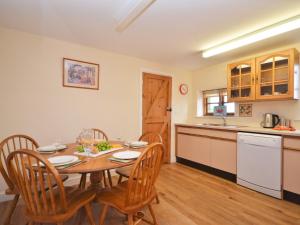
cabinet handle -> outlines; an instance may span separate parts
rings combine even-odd
[[[252,77],[252,84],[253,86],[255,82],[255,78],[253,77]]]

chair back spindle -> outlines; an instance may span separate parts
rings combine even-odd
[[[34,150],[35,151],[39,146],[37,142],[29,136],[21,134],[16,134],[18,135],[13,135],[6,138],[0,143],[0,171],[9,189],[12,190],[14,189],[14,186],[12,182],[9,177],[7,167],[7,159],[9,154],[17,150],[24,149]]]
[[[161,143],[163,142],[162,138],[160,134],[151,132],[146,132],[148,133],[144,133],[139,139],[139,141],[145,141],[149,143],[147,144],[157,143]]]
[[[92,128],[94,137],[96,139],[102,139],[106,141],[108,141],[108,138],[104,131],[101,130],[96,128]]]
[[[58,214],[67,210],[67,204],[65,190],[61,179],[57,170],[50,164],[48,160],[44,159],[36,152],[26,149],[22,149],[11,153],[8,157],[7,161],[9,173],[12,181],[17,188],[25,203],[28,214],[33,217],[48,216],[53,216]]]
[[[128,188],[126,200],[125,204],[129,206],[135,206],[140,204],[144,204],[154,194],[154,184],[158,175],[162,163],[163,157],[163,145],[160,143],[153,143],[145,150],[134,165],[128,180]]]

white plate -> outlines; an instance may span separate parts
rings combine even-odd
[[[78,157],[73,155],[65,155],[63,156],[56,156],[48,158],[49,162],[55,165],[63,165],[67,164],[72,163],[78,160]]]
[[[139,147],[148,145],[148,142],[142,141],[133,141],[129,143],[129,145],[135,147]]]
[[[114,158],[121,159],[135,159],[139,157],[141,153],[142,152],[137,151],[133,151],[127,150],[129,151],[124,151],[115,153],[112,155]]]
[[[62,150],[66,148],[68,146],[64,145],[47,145],[49,146],[44,146],[37,148],[38,151],[43,152],[48,152]]]

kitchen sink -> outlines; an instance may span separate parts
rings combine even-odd
[[[213,123],[203,123],[198,125],[205,126],[212,126],[212,127],[214,126],[219,127],[234,128],[246,127],[247,126],[235,125],[228,125]]]

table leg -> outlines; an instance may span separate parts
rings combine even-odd
[[[102,171],[97,171],[99,172],[92,172],[90,175],[90,180],[92,189],[93,188],[101,189],[102,188],[101,184],[101,180],[103,179]]]

